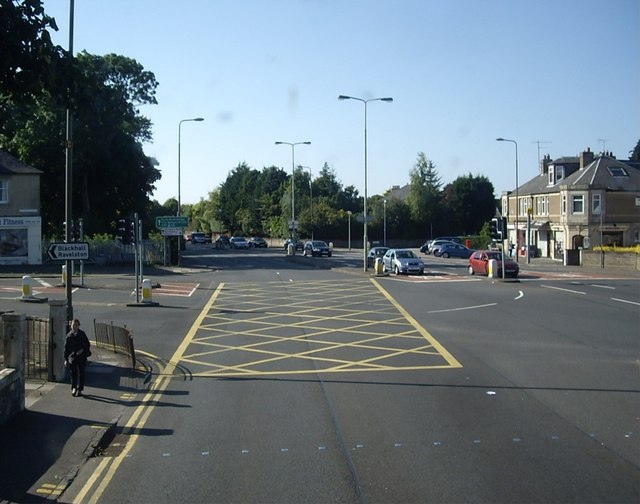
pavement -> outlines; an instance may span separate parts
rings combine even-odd
[[[140,365],[135,371],[126,357],[97,347],[92,344],[92,355],[86,370],[86,383],[83,397],[72,397],[70,383],[59,383],[36,381],[27,381],[25,395],[25,410],[0,427],[0,503],[31,503],[63,501],[64,492],[75,478],[84,462],[91,457],[100,456],[101,450],[111,439],[122,424],[125,410],[135,404],[146,388],[150,377],[148,372]]]

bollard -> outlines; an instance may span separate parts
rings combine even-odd
[[[293,245],[293,244],[289,243],[287,247],[287,256],[291,256],[295,255],[295,249]]]
[[[67,281],[70,281],[71,283],[70,272],[67,272],[67,270],[66,265],[63,265],[62,268],[62,284],[66,286],[67,285]]]
[[[378,258],[375,259],[375,263],[374,270],[377,275],[379,275],[383,274],[384,270],[382,259],[378,257]]]
[[[22,299],[32,299],[33,297],[33,288],[31,276],[25,275],[22,278]]]
[[[489,278],[495,278],[497,274],[498,270],[498,261],[495,259],[490,259],[488,263],[488,269],[487,274]]]
[[[151,303],[152,301],[152,291],[151,280],[149,279],[143,279],[142,284],[142,302],[145,303]]]

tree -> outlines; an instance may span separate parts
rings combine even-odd
[[[630,160],[635,161],[640,161],[640,140],[639,140],[636,145],[634,149],[630,152]]]
[[[491,219],[495,214],[495,208],[494,189],[492,183],[484,176],[473,177],[470,173],[467,177],[461,176],[445,187],[444,192],[444,201],[449,234],[474,234],[481,230],[485,222]]]
[[[438,221],[438,217],[441,201],[441,182],[436,170],[433,162],[427,158],[423,152],[419,152],[417,161],[410,173],[410,191],[408,199],[408,203],[412,220],[422,229],[432,229],[433,221]]]
[[[63,50],[52,43],[49,30],[59,31],[54,19],[45,14],[42,0],[0,0],[0,65],[0,102],[9,97],[19,100],[41,94],[44,90],[48,90],[59,86],[58,79],[65,74],[63,70]]]

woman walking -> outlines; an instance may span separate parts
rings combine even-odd
[[[81,396],[84,388],[85,376],[85,370],[87,359],[91,354],[90,349],[90,342],[85,332],[79,328],[80,324],[79,319],[74,319],[71,326],[71,330],[66,337],[64,354],[65,366],[70,369],[72,392],[73,397]]]

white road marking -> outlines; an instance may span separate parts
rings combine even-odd
[[[585,295],[586,295],[586,292],[573,290],[572,289],[568,289],[557,287],[545,285],[541,285],[541,287],[567,292],[576,294]]]
[[[640,306],[640,303],[632,301],[616,298],[611,298],[611,300],[624,303]]]
[[[480,305],[465,307],[448,309],[427,311],[428,314],[438,313],[451,312],[469,310],[488,307],[497,305],[497,303],[490,303],[488,304]]]

